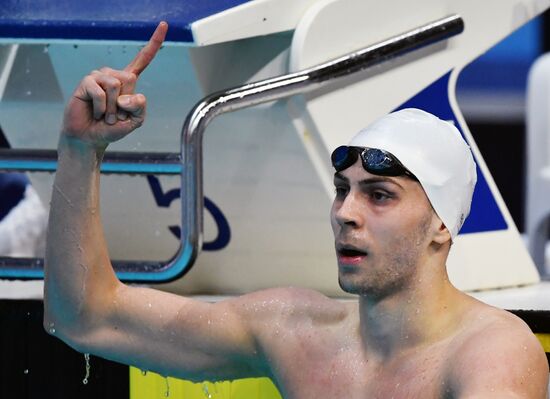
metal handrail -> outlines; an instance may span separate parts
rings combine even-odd
[[[121,152],[109,151],[104,156],[101,166],[101,172],[107,174],[158,174],[177,175],[181,174],[181,157],[179,153],[163,152]],[[31,172],[55,172],[57,168],[57,150],[31,149],[0,149],[0,170],[8,171]]]
[[[244,108],[316,90],[338,79],[366,69],[373,66],[459,34],[464,30],[464,22],[459,15],[452,15],[424,25],[357,51],[305,70],[248,84],[212,94],[199,102],[189,114],[182,129],[181,148],[181,178],[182,220],[181,247],[173,259],[166,264],[149,262],[149,268],[155,272],[119,272],[120,277],[127,280],[152,281],[163,281],[176,278],[188,271],[198,255],[202,242],[203,218],[202,147],[202,141],[207,125],[218,115]],[[0,258],[0,268],[3,264],[4,258]],[[137,171],[129,173],[141,173]]]
[[[214,117],[224,113],[283,98],[316,90],[337,79],[349,75],[385,61],[448,38],[462,32],[464,28],[464,22],[460,16],[452,15],[425,25],[352,53],[302,71],[265,80],[210,95],[197,104],[187,118],[182,133],[183,172],[182,177],[182,253],[188,256],[187,263],[192,264],[198,253],[202,240],[203,215],[202,154],[202,140],[206,126]],[[173,265],[180,261],[180,256],[171,261]]]

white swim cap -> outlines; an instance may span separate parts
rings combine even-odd
[[[436,213],[450,232],[452,240],[456,237],[470,211],[472,197],[477,178],[475,163],[470,150],[457,128],[452,124],[422,110],[410,108],[394,112],[377,120],[357,134],[350,142],[350,146],[377,148],[390,152],[411,172],[417,177]]]

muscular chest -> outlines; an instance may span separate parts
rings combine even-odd
[[[404,398],[408,399],[451,398],[452,394],[445,381],[442,356],[445,355],[439,351],[416,353],[385,364],[376,364],[358,348],[353,346],[344,346],[335,350],[325,345],[326,351],[319,351],[319,347],[313,348],[314,341],[311,347],[301,344],[301,351],[297,350],[285,369],[277,373],[277,378],[285,399],[330,398],[370,398],[377,399]]]

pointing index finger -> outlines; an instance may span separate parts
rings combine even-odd
[[[155,30],[146,46],[141,49],[136,56],[124,69],[124,71],[134,73],[137,77],[147,67],[154,58],[164,41],[168,29],[168,25],[165,21],[161,21]]]

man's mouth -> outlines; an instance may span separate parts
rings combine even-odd
[[[350,246],[337,246],[337,255],[338,259],[341,263],[348,264],[353,264],[361,262],[367,255],[367,252],[357,248]]]

